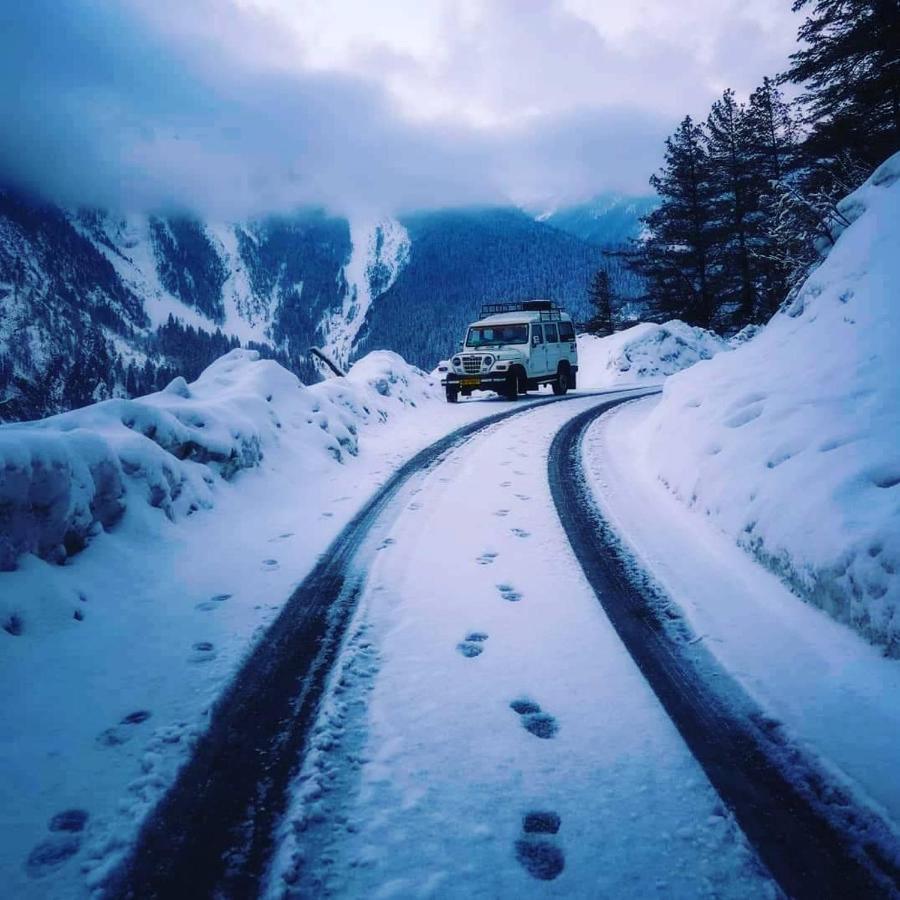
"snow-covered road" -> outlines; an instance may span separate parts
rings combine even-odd
[[[407,490],[404,512],[379,539],[356,615],[295,790],[268,886],[269,895],[322,896],[647,896],[767,896],[776,890],[616,635],[579,567],[556,515],[546,478],[548,446],[559,427],[575,414],[598,403],[596,397],[547,406],[493,426],[464,445]]]
[[[631,572],[597,560],[621,557],[618,540],[643,542],[651,519],[677,528],[666,507],[633,480],[626,443],[601,448],[590,425],[599,413],[643,393],[631,390],[518,406],[461,428],[422,451],[383,485],[324,553],[220,701],[210,727],[111,888],[114,896],[166,897],[175,886],[203,896],[335,897],[675,896],[777,896],[780,888],[797,897],[831,895],[839,886],[857,896],[879,895],[895,875],[896,839],[877,806],[834,774],[829,743],[784,729],[739,662],[707,652],[682,589],[665,598],[654,552]],[[696,538],[676,541],[682,572],[708,569],[726,591],[721,559],[705,557]],[[561,478],[584,497],[584,508],[566,507]],[[615,536],[596,512],[597,504],[623,533]],[[599,421],[625,421],[639,403]],[[629,484],[608,491],[611,471]],[[586,556],[578,531],[596,543]],[[734,625],[725,618],[716,625],[724,637]],[[606,566],[613,575],[598,582],[595,570]],[[849,686],[864,688],[873,668]],[[859,646],[841,650],[863,662]]]

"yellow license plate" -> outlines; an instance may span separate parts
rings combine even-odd
[[[476,377],[471,377],[467,378],[462,378],[460,383],[462,387],[477,387],[480,383],[480,378]]]

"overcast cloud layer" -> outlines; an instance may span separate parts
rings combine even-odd
[[[65,204],[90,203],[126,210],[185,209],[227,218],[283,210],[312,202],[350,215],[459,204],[514,202],[539,207],[586,198],[602,190],[647,193],[647,178],[661,161],[662,141],[685,113],[704,117],[712,100],[728,85],[746,95],[760,80],[784,67],[797,28],[788,0],[706,0],[615,2],[604,0],[381,0],[331,0],[29,0],[0,10],[0,90],[4,127],[0,134],[0,181],[18,183]]]

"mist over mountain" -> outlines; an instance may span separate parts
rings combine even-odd
[[[534,296],[549,297],[568,307],[579,321],[587,317],[587,284],[598,267],[611,264],[601,251],[636,233],[641,203],[620,199],[561,210],[541,220],[513,207],[485,207],[448,211],[425,211],[396,218],[345,219],[316,209],[231,223],[184,215],[117,215],[97,209],[69,209],[7,189],[0,192],[0,417],[6,420],[39,417],[114,395],[132,396],[162,387],[177,374],[194,377],[217,356],[237,345],[256,347],[311,382],[320,377],[308,354],[310,346],[321,347],[343,366],[372,348],[394,349],[421,367],[430,368],[451,349],[482,303]],[[633,276],[612,264],[621,297],[635,297],[641,290]]]
[[[560,207],[538,216],[540,220],[590,243],[606,247],[620,246],[639,236],[641,218],[659,205],[656,196],[629,196],[607,192],[598,195],[585,202]]]

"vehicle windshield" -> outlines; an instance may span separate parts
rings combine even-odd
[[[486,346],[494,346],[524,344],[528,344],[528,324],[504,324],[503,325],[470,327],[466,339],[466,346],[474,348]]]

